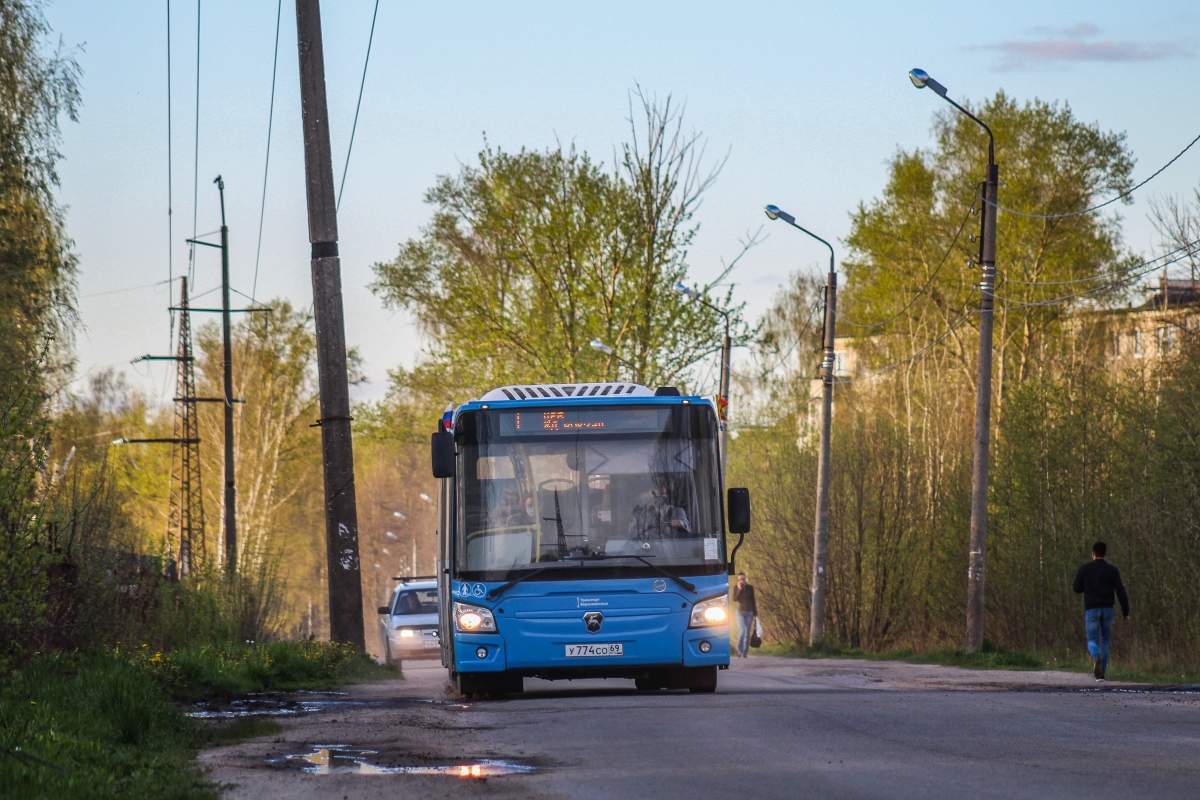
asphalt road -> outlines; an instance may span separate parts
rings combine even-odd
[[[1148,691],[1073,674],[988,672],[884,662],[751,658],[722,673],[716,695],[634,691],[631,681],[526,682],[526,695],[514,699],[463,703],[447,697],[443,670],[429,662],[405,663],[406,680],[360,687],[325,710],[285,718],[285,736],[206,753],[203,759],[233,798],[565,797],[578,798],[1072,798],[1200,798],[1200,692]],[[365,771],[479,764],[487,775],[488,759],[510,759],[531,771],[479,780],[428,774],[361,774]],[[322,758],[296,759],[332,743],[373,753],[347,753],[346,766],[327,774],[308,774],[296,768],[325,769]]]

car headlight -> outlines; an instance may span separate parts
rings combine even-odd
[[[457,632],[493,632],[497,630],[494,618],[490,610],[482,607],[455,602],[454,609],[455,624]]]
[[[401,638],[411,638],[415,635],[413,629],[402,629],[398,632]]]
[[[691,612],[689,627],[708,627],[726,624],[729,618],[728,607],[728,598],[726,594],[696,603]]]

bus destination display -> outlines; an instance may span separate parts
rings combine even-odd
[[[669,408],[593,408],[575,409],[535,409],[499,413],[500,433],[505,436],[522,435],[608,433],[657,433],[663,430],[669,418]]]

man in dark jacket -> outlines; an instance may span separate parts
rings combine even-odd
[[[1089,654],[1093,660],[1094,675],[1098,681],[1104,679],[1108,663],[1111,630],[1114,614],[1114,595],[1120,603],[1125,623],[1129,622],[1129,600],[1118,569],[1106,561],[1107,548],[1105,542],[1095,542],[1092,551],[1092,561],[1083,565],[1078,569],[1073,586],[1075,593],[1084,594],[1086,631]]]

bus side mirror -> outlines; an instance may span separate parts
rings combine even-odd
[[[743,534],[750,532],[751,524],[751,510],[749,489],[745,488],[730,488],[727,492],[728,529],[730,533]]]
[[[448,431],[440,431],[432,433],[431,444],[431,455],[433,478],[451,478],[455,476],[455,454],[453,434]]]
[[[380,615],[390,615],[390,608],[387,606],[381,606],[377,608]]]

